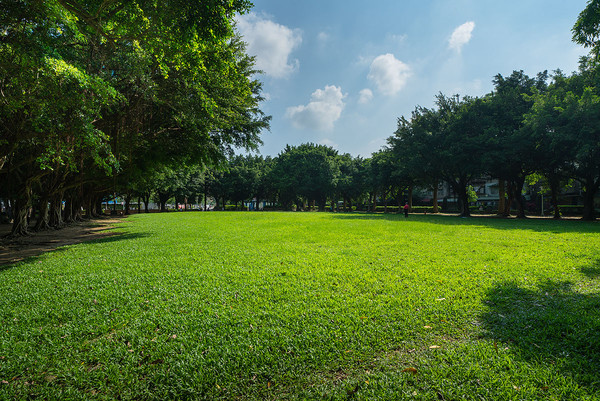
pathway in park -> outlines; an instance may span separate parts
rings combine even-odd
[[[29,236],[11,239],[3,238],[10,232],[11,226],[8,224],[0,224],[0,266],[12,264],[29,257],[37,256],[45,252],[51,251],[59,247],[107,237],[116,234],[109,229],[117,222],[121,219],[112,217],[92,220],[74,224],[59,230],[50,230],[34,233]]]

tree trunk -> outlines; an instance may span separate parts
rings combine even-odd
[[[600,182],[593,183],[593,180],[588,180],[585,186],[585,189],[583,195],[583,199],[584,203],[583,208],[583,214],[582,219],[584,220],[591,221],[595,220],[594,198],[598,188]]]
[[[467,189],[467,185],[461,181],[460,181],[450,183],[453,188],[457,196],[459,204],[459,209],[460,217],[470,217],[470,211],[468,199]]]
[[[17,198],[13,202],[14,207],[13,214],[13,224],[10,236],[24,236],[29,234],[28,229],[29,225],[28,220],[28,215],[31,204],[31,185],[25,182],[22,189],[17,192]]]
[[[506,195],[505,182],[502,178],[498,180],[499,194],[498,209],[497,214],[500,215],[505,215],[506,209]]]
[[[85,212],[84,217],[84,218],[89,219],[93,218],[94,216],[94,195],[91,193],[89,193],[84,196],[84,202],[83,200]]]
[[[170,194],[164,193],[158,193],[158,197],[160,205],[160,211],[162,212],[166,212],[166,203],[170,197]]]
[[[71,204],[72,212],[72,221],[74,222],[83,221],[81,212],[82,206],[82,200],[79,196],[75,195],[72,198]]]
[[[554,215],[553,218],[556,219],[561,219],[561,215],[559,206],[558,201],[559,185],[559,180],[557,179],[549,179],[550,188],[551,192],[551,203],[553,207],[554,211]]]
[[[125,198],[125,204],[124,211],[124,215],[130,215],[130,209],[131,195],[130,193],[126,193]]]
[[[28,225],[29,199],[17,199],[14,203],[13,223],[11,232],[10,236],[24,236],[29,235]]]
[[[386,192],[384,195],[384,214],[388,213],[387,212],[388,204],[388,195]]]
[[[54,228],[61,228],[64,224],[62,212],[62,192],[54,195],[51,198],[50,208],[49,225]]]
[[[375,191],[373,192],[372,207],[372,212],[374,212],[376,211],[377,201],[377,192]]]
[[[433,213],[439,213],[438,196],[438,184],[437,181],[434,185],[433,190]]]
[[[510,214],[512,206],[512,202],[514,198],[514,187],[512,181],[508,181],[507,195],[505,203],[505,207],[503,212],[503,216],[508,217],[510,216]]]
[[[49,196],[45,194],[41,196],[38,204],[38,208],[39,216],[33,231],[39,231],[46,230],[50,228],[49,221],[49,210],[48,206]]]
[[[522,194],[523,187],[524,183],[524,177],[520,177],[514,181],[514,198],[517,204],[517,218],[526,218],[524,204],[524,198]]]
[[[409,211],[412,211],[413,197],[413,187],[411,184],[408,189],[408,197]]]
[[[101,217],[103,215],[102,206],[102,196],[100,195],[96,195],[95,199],[92,200],[92,216],[95,218]]]
[[[149,213],[149,209],[150,193],[148,192],[143,195],[144,207],[145,213]]]

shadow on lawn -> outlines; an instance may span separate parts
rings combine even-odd
[[[573,232],[600,232],[600,226],[599,222],[589,222],[578,220],[560,220],[531,218],[527,219],[504,218],[493,215],[464,218],[454,215],[434,215],[412,214],[407,218],[400,214],[348,213],[335,213],[334,218],[345,219],[380,220],[395,221],[401,223],[405,221],[416,221],[433,224],[452,226],[480,226],[495,229],[516,230],[530,230],[538,232],[566,233]]]
[[[582,268],[581,271],[584,274],[588,277],[593,279],[598,278],[600,278],[600,258],[598,258],[592,265]]]
[[[509,344],[512,350],[516,352],[517,357],[527,361],[536,361],[571,378],[580,385],[594,391],[600,391],[600,304],[600,293],[584,294],[574,292],[572,283],[548,281],[535,290],[522,288],[514,283],[506,283],[492,289],[488,293],[486,299],[489,309],[481,318],[484,327],[487,331],[486,337]]]
[[[22,262],[26,263],[35,261],[45,254],[50,253],[57,253],[66,251],[70,247],[81,243],[98,244],[110,243],[131,240],[150,236],[145,233],[138,233],[116,232],[111,231],[99,233],[102,236],[94,235],[84,235],[76,236],[64,241],[41,241],[34,244],[30,243],[25,245],[21,244],[15,245],[13,250],[7,247],[5,251],[0,252],[0,273],[9,269]]]

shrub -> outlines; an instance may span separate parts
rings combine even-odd
[[[400,211],[400,209],[398,206],[388,205],[387,210],[388,213],[396,213]],[[381,212],[381,213],[385,212],[385,206],[376,206],[375,212]]]
[[[413,206],[411,211],[417,213],[434,213],[434,211],[433,206]],[[438,211],[441,212],[442,210],[441,206],[438,206]]]

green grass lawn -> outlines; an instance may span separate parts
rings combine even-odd
[[[119,226],[117,236],[65,248],[0,269],[0,399],[282,399],[370,399],[485,400],[520,399],[577,400],[600,399],[600,225],[578,221],[467,219],[452,217],[311,213],[192,212],[131,216]]]

